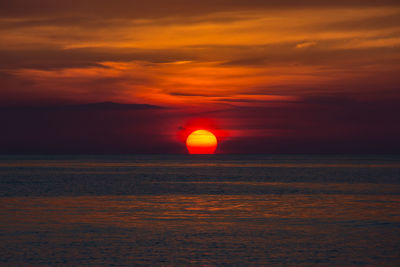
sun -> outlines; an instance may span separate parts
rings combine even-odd
[[[190,154],[214,154],[215,151],[217,147],[217,140],[214,134],[209,131],[205,130],[197,130],[193,132],[187,137],[186,141],[186,145],[188,150]]]

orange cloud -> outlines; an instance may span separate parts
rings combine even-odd
[[[289,101],[305,95],[333,94],[347,92],[354,94],[368,90],[384,90],[390,93],[399,80],[391,74],[400,70],[397,63],[400,58],[399,43],[400,24],[397,19],[400,14],[400,7],[390,1],[377,4],[367,2],[362,8],[351,1],[329,4],[312,1],[301,4],[294,1],[275,5],[250,1],[237,1],[229,6],[218,4],[209,6],[201,3],[184,5],[180,12],[173,3],[170,9],[161,9],[167,4],[161,1],[153,10],[147,3],[138,4],[128,12],[122,3],[116,5],[115,9],[120,10],[120,17],[107,8],[107,2],[99,1],[94,13],[89,12],[86,5],[74,5],[70,7],[62,1],[54,6],[48,6],[50,12],[26,9],[23,13],[10,16],[0,13],[0,55],[2,59],[0,81],[6,85],[0,94],[5,99],[15,99],[18,91],[34,101],[43,96],[77,102],[105,100],[124,102],[145,102],[176,106],[227,104],[246,105],[275,101]],[[377,89],[366,88],[366,77],[375,81],[384,80],[389,81]],[[11,15],[15,11],[11,5],[8,9]]]

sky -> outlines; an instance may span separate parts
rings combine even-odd
[[[0,1],[0,123],[3,127],[3,136],[0,140],[0,153],[187,153],[183,140],[189,130],[201,127],[214,131],[220,142],[217,153],[400,153],[400,2],[392,0],[371,1],[351,0],[324,1],[208,0],[199,1],[165,0],[132,1],[124,0],[75,0],[63,1],[40,0],[32,1]],[[90,103],[112,102],[122,104],[118,106],[109,105],[85,106]],[[128,104],[147,104],[146,108]]]

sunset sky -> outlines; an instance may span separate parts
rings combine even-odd
[[[365,1],[357,0],[315,1],[221,0],[184,1],[180,0],[115,1],[97,0],[40,0],[32,1],[14,0],[0,2],[0,121],[3,126],[0,153],[186,153],[181,132],[201,127],[215,131],[220,143],[217,153],[400,153],[400,0]],[[88,103],[112,102],[123,104],[146,104],[150,106],[118,105],[84,106]]]

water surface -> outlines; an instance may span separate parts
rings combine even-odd
[[[183,266],[212,266],[319,265],[375,265],[395,266],[400,264],[399,250],[400,242],[400,158],[396,156],[375,156],[235,155],[191,156],[134,155],[130,156],[0,156],[0,182],[1,230],[0,263],[7,266],[52,265]]]

